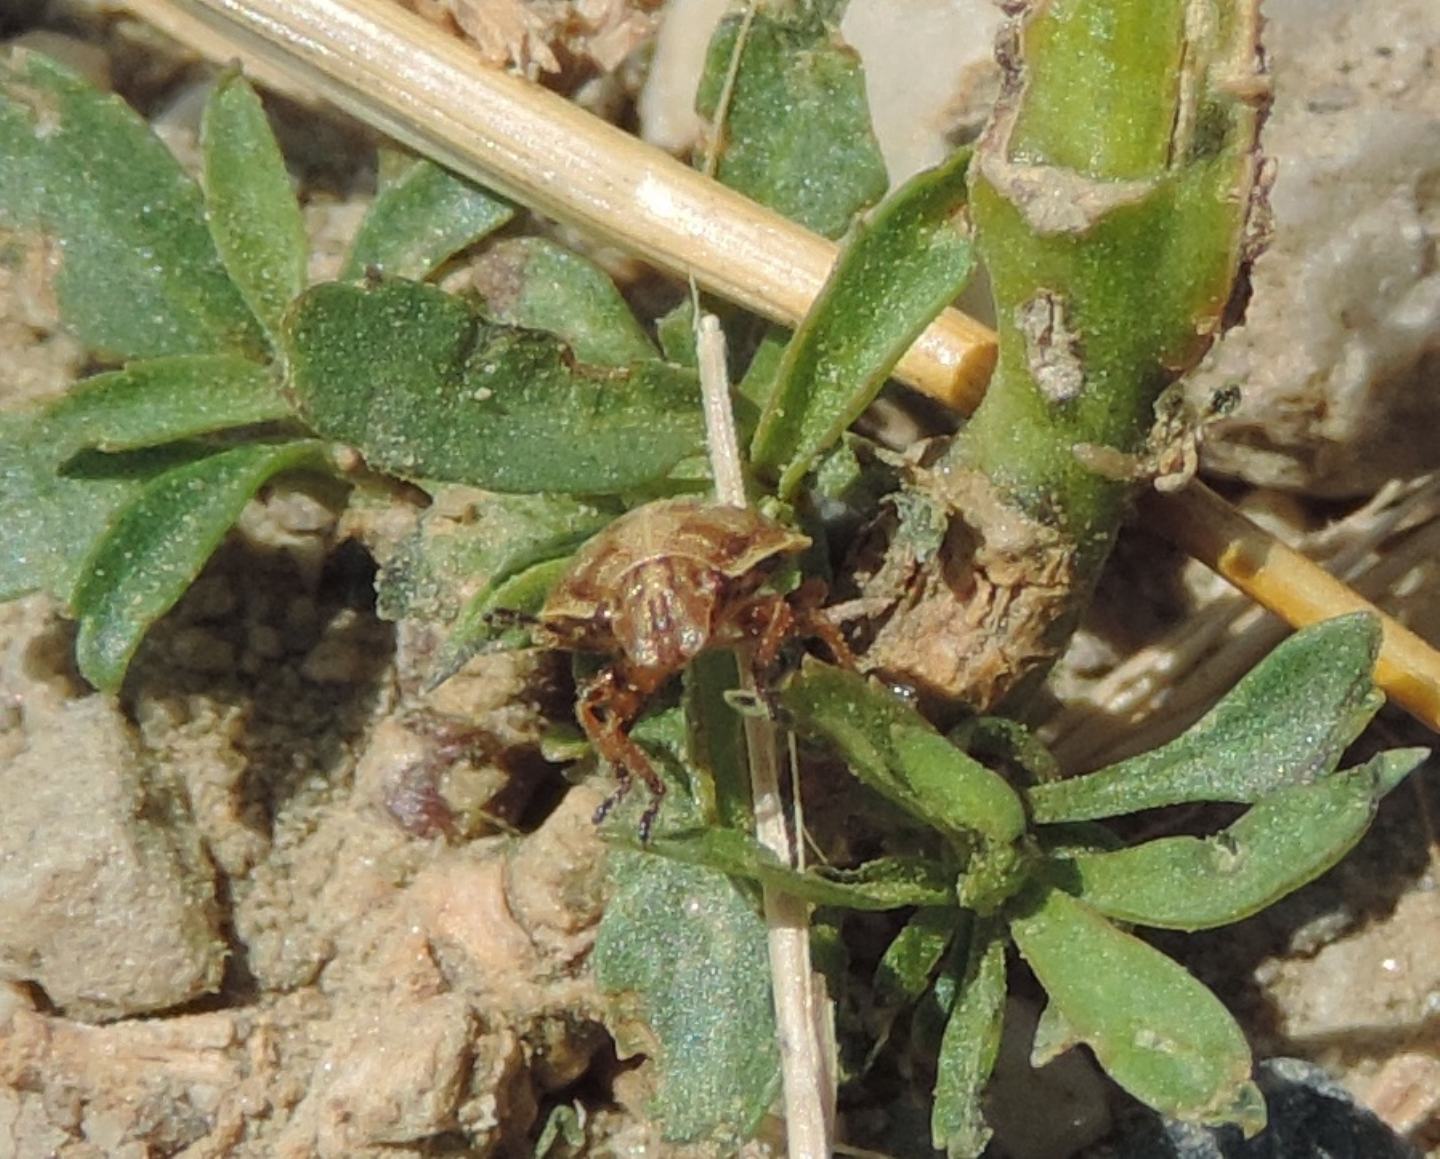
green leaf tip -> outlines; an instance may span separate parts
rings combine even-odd
[[[388,277],[423,280],[456,254],[505,225],[514,218],[515,208],[506,201],[426,160],[416,159],[408,162],[394,179],[383,184],[352,242],[340,275],[342,280],[356,280],[373,272]]]
[[[1197,801],[1252,802],[1280,787],[1312,782],[1330,770],[1381,704],[1372,679],[1380,641],[1379,620],[1367,613],[1353,613],[1307,627],[1283,641],[1189,730],[1164,746],[1081,777],[1031,788],[1027,794],[1035,821],[1043,823],[1096,819],[1162,806]]]
[[[84,449],[118,452],[140,449],[236,428],[283,421],[293,413],[280,391],[276,373],[270,367],[232,355],[182,355],[131,362],[122,369],[83,379],[46,409],[38,423],[61,462]]]
[[[1015,841],[1026,829],[1025,811],[1016,792],[1000,777],[948,742],[915,710],[857,674],[807,659],[779,696],[800,732],[819,736],[835,746],[858,778],[905,810],[965,845],[978,835],[1000,846]]]
[[[916,1002],[924,992],[955,936],[962,919],[954,908],[919,908],[887,948],[875,972],[874,991],[878,1005],[898,1008]]]
[[[1240,1028],[1217,998],[1179,965],[1134,936],[1121,931],[1089,907],[1057,889],[1036,888],[1010,921],[1011,935],[1074,1038],[1090,1047],[1102,1067],[1127,1091],[1161,1113],[1187,1121],[1211,1124],[1233,1122],[1252,1133],[1263,1125],[1263,1103],[1253,1091],[1250,1052]]]
[[[1404,749],[1380,754],[1364,765],[1308,784],[1278,789],[1264,797],[1222,833],[1213,838],[1167,837],[1112,852],[1081,852],[1053,859],[1046,870],[1051,879],[1103,914],[1129,923],[1186,930],[1212,928],[1250,916],[1315,878],[1338,862],[1364,836],[1380,799],[1428,756],[1428,749]]]
[[[179,444],[118,455],[82,455],[75,458],[73,441],[55,438],[42,417],[31,414],[0,414],[0,523],[6,528],[7,550],[0,554],[0,599],[12,599],[38,590],[47,592],[63,606],[73,606],[75,588],[83,577],[86,559],[119,514],[152,479],[198,456],[194,445]]]
[[[308,243],[302,218],[282,157],[257,94],[239,74],[233,73],[221,77],[204,109],[201,126],[201,144],[207,221],[218,252],[233,282],[274,343],[278,343],[280,325],[288,304],[303,291],[307,275]]]
[[[265,358],[268,347],[256,319],[226,272],[206,224],[200,191],[146,124],[117,97],[99,93],[66,68],[35,52],[13,48],[0,51],[0,227],[46,245],[63,258],[55,277],[55,289],[66,326],[90,349],[116,359],[223,353]]]
[[[962,149],[943,165],[915,177],[854,228],[822,290],[786,348],[752,444],[751,455],[757,468],[778,473],[778,492],[783,499],[792,496],[815,461],[872,402],[901,356],[930,322],[964,288],[974,264],[967,220],[963,218],[969,152]]]
[[[122,509],[86,561],[72,603],[79,625],[76,643],[77,665],[87,680],[103,691],[118,691],[130,661],[149,627],[176,603],[192,583],[257,489],[278,472],[296,469],[326,470],[330,464],[323,443],[305,441],[276,444],[251,444],[199,457],[156,476]]]
[[[566,343],[579,361],[595,366],[622,367],[659,357],[612,280],[593,262],[543,237],[521,237],[501,240],[491,245],[471,267],[472,282],[485,300],[485,313],[496,322],[553,333]]]
[[[992,1134],[984,1119],[981,1098],[999,1051],[1006,996],[1005,941],[992,929],[983,931],[971,940],[970,956],[943,1034],[938,1060],[932,1117],[932,1143],[950,1159],[979,1159]]]

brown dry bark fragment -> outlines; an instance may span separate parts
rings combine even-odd
[[[916,481],[951,517],[940,551],[925,558],[893,559],[861,591],[862,600],[881,598],[888,603],[888,612],[861,658],[864,668],[948,702],[962,702],[982,712],[1004,699],[1029,672],[1052,657],[1062,636],[1075,578],[1074,550],[1058,532],[1028,517],[1007,502],[984,476],[969,470],[920,473]]]

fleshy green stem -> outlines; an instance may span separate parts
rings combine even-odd
[[[1242,299],[1242,271],[1256,244],[1257,134],[1266,93],[1257,41],[1257,0],[1032,0],[1015,15],[1000,43],[1003,91],[971,163],[971,211],[995,298],[1001,354],[989,391],[968,425],[938,461],[916,473],[915,489],[943,511],[951,526],[934,564],[921,564],[906,581],[903,606],[878,632],[866,663],[941,698],[987,708],[1045,669],[1065,642],[1137,487],[1184,459],[1184,432],[1158,420],[1167,389],[1196,363]]]
[[[1257,170],[1256,137],[1261,96],[1253,0],[1055,0],[1033,4],[1016,22],[1001,57],[1006,69],[1004,93],[972,167],[972,199],[979,243],[992,278],[1001,340],[1000,362],[988,393],[951,458],[981,471],[1027,514],[1061,530],[1075,543],[1082,573],[1103,557],[1133,482],[1118,465],[1134,461],[1086,450],[1105,447],[1131,457],[1145,451],[1162,393],[1199,359],[1224,322],[1247,249],[1246,229]]]

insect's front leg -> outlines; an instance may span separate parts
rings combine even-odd
[[[634,680],[622,664],[607,666],[585,686],[577,706],[577,717],[588,738],[598,754],[614,768],[617,784],[615,791],[596,809],[593,819],[596,824],[601,823],[615,805],[627,795],[635,778],[643,781],[652,798],[639,821],[639,837],[647,843],[667,788],[655,770],[648,756],[630,736],[629,731],[653,689],[645,686],[650,682]]]
[[[789,603],[793,611],[795,630],[799,635],[820,641],[829,653],[834,664],[851,671],[858,671],[858,661],[838,626],[823,613],[828,590],[826,583],[818,577],[809,577],[789,596]]]
[[[790,606],[783,596],[771,593],[756,598],[747,606],[746,617],[749,622],[749,635],[756,641],[752,656],[752,669],[759,684],[768,686],[778,674],[781,649],[794,633],[795,618]]]
[[[754,597],[741,606],[736,616],[740,638],[754,640],[753,668],[757,681],[763,685],[772,684],[779,675],[781,650],[788,641],[796,636],[817,639],[823,644],[836,664],[851,670],[856,669],[856,660],[838,627],[824,616],[822,611],[826,590],[824,582],[813,577],[806,580],[788,597],[773,593],[765,593]]]

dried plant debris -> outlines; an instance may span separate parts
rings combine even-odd
[[[941,702],[960,696],[974,710],[984,712],[996,706],[1053,653],[1066,631],[1064,597],[1074,586],[1076,571],[1073,548],[1055,531],[999,498],[991,481],[974,471],[916,468],[905,503],[897,505],[893,534],[883,549],[883,561],[873,573],[853,576],[859,616],[855,629],[867,643],[861,655],[867,668]]]
[[[407,5],[430,20],[454,29],[476,47],[489,65],[512,68],[532,78],[558,73],[577,61],[600,73],[609,73],[653,36],[660,0],[403,0]]]

